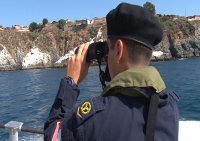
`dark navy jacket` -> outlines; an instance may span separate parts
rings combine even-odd
[[[58,93],[49,115],[48,119],[45,124],[44,131],[45,129],[45,135],[44,137],[45,141],[56,141],[62,138],[62,141],[144,141],[146,125],[146,123],[148,112],[149,99],[143,95],[138,94],[138,91],[147,92],[151,88],[143,88],[143,87],[139,89],[134,87],[130,88],[118,87],[114,87],[108,91],[109,95],[99,96],[85,101],[74,110],[73,111],[79,92],[78,86],[70,85],[66,79],[62,79],[60,85]],[[155,141],[178,141],[178,109],[177,105],[178,97],[174,93],[164,90],[159,93],[159,100],[157,117],[155,133]],[[130,93],[137,93],[133,95],[126,95],[127,88]]]

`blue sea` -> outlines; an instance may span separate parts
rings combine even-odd
[[[14,71],[0,72],[0,124],[4,124],[12,120],[17,121],[24,122],[23,127],[36,127],[42,130],[44,122],[47,118],[50,108],[53,102],[58,90],[60,79],[65,76],[65,68],[53,68],[51,69],[40,69],[26,70]],[[161,74],[168,88],[175,91],[180,98],[179,104],[180,112],[180,120],[187,121],[200,121],[200,58],[190,58],[192,59],[170,60],[172,61],[155,62],[151,64],[157,68]],[[102,88],[98,76],[98,66],[94,66],[89,68],[89,73],[85,80],[79,85],[81,92],[79,97],[77,103],[79,103],[84,100],[101,94]],[[19,132],[19,140],[22,141],[35,140],[33,141],[41,140],[42,136],[34,134]],[[8,140],[8,131],[0,128],[0,141]]]

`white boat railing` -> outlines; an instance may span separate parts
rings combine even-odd
[[[0,122],[0,128],[3,128],[8,129],[9,135],[9,141],[18,141],[18,132],[23,131],[21,132],[26,132],[38,134],[44,134],[44,131],[36,128],[29,127],[25,127],[21,126],[24,124],[22,122],[12,121],[9,122],[5,124],[1,124]]]

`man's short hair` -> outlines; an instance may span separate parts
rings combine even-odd
[[[125,43],[127,50],[130,63],[135,64],[139,64],[144,62],[149,63],[152,56],[152,50],[148,48],[142,44],[139,43],[131,40],[120,39]],[[111,42],[111,49],[113,49],[117,40],[118,39],[113,38],[109,38]]]
[[[130,61],[134,64],[138,64],[142,62],[146,62],[149,63],[152,55],[152,50],[144,46],[144,45],[137,42],[136,42],[129,40],[124,40],[124,41],[126,45],[127,50],[129,58]]]

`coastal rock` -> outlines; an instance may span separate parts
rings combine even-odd
[[[163,38],[163,39],[158,45],[153,48],[153,51],[156,52],[162,52],[162,54],[155,56],[153,53],[152,58],[152,60],[155,61],[164,60],[168,60],[172,58],[172,55],[170,49],[170,43],[168,38],[165,32]]]
[[[10,53],[8,51],[4,46],[0,44],[0,70],[9,70],[14,67],[17,67],[17,65],[15,61],[12,57]]]
[[[52,25],[48,27],[43,28],[41,32],[33,38],[33,34],[32,36],[29,32],[21,32],[14,30],[6,30],[0,31],[0,70],[9,70],[24,69],[37,68],[50,67],[54,67],[54,64],[60,57],[62,50],[59,49],[60,46],[58,42],[59,36],[59,30],[56,26]]]
[[[83,43],[90,42],[94,42],[102,40],[106,40],[107,36],[106,35],[107,31],[105,18],[101,18],[94,20],[94,23],[89,25],[77,25],[75,22],[68,26],[64,31],[58,28],[56,24],[49,24],[45,26],[38,32],[21,32],[13,29],[9,30],[0,30],[0,70],[30,69],[31,68],[56,67],[62,67],[66,65],[66,59],[71,55],[70,51],[73,51],[75,47],[79,46]],[[180,18],[175,19],[177,20],[172,20],[169,18],[164,17],[167,22],[170,22],[170,26],[166,28],[164,23],[163,26],[164,30],[163,39],[158,45],[153,48],[153,53],[152,60],[156,61],[173,59],[176,58],[187,58],[195,56],[200,56],[200,21],[187,22],[187,20]]]
[[[163,55],[156,59],[160,60],[164,59],[165,60],[175,58],[187,58],[191,57],[198,56],[200,55],[200,21],[189,22],[184,19],[180,19],[180,20],[173,21],[171,27],[167,30],[164,31],[164,34],[162,42],[155,47],[154,50],[157,51],[162,51],[163,53]]]
[[[38,68],[45,67],[49,67],[51,66],[50,61],[51,63],[51,56],[47,53],[42,53],[39,48],[35,48],[31,49],[29,53],[25,56],[22,62],[22,69]]]

